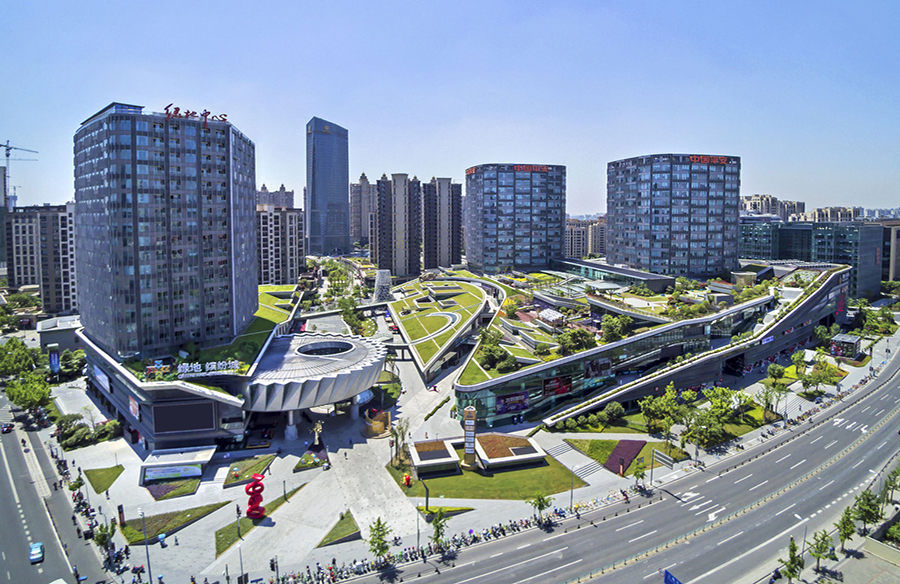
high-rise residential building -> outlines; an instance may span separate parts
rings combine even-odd
[[[462,242],[462,184],[452,182],[451,178],[432,178],[430,182],[422,184],[422,221],[421,225],[423,248],[423,265],[426,270],[440,267],[449,267],[461,263]]]
[[[567,219],[565,227],[565,257],[580,259],[584,257],[588,254],[589,241],[588,232],[590,222],[581,220]]]
[[[612,264],[624,264],[630,267],[666,275],[706,278],[720,275],[737,267],[740,173],[740,158],[735,156],[672,154],[658,154],[630,158],[608,163],[607,176],[607,260]]]
[[[304,199],[305,223],[307,230],[307,253],[311,255],[338,255],[352,252],[350,233],[348,139],[348,130],[330,122],[313,116],[306,126],[307,138],[307,183]]]
[[[294,209],[294,190],[287,191],[283,183],[278,190],[273,191],[269,191],[264,183],[257,193],[256,205],[261,205],[279,207],[289,209]]]
[[[7,220],[9,196],[10,194],[8,191],[7,170],[5,166],[0,168],[0,240],[5,240],[7,235]],[[6,245],[0,245],[0,266],[7,265],[7,252]]]
[[[773,260],[796,260],[809,262],[846,264],[852,267],[849,280],[849,294],[853,297],[870,297],[880,292],[883,266],[882,258],[884,230],[882,225],[857,221],[849,222],[809,222],[751,221],[744,217],[740,227],[741,237],[741,257],[748,259]]]
[[[564,246],[566,196],[566,167],[558,165],[506,164],[483,164],[466,169],[465,224],[465,249],[468,266],[489,273],[500,273],[522,269],[548,269],[551,260],[563,257],[565,251]]]
[[[606,232],[607,226],[606,221],[606,217],[602,217],[590,223],[588,227],[588,254],[597,257],[606,257]]]
[[[791,201],[783,200],[779,202],[779,215],[783,221],[788,221],[792,215],[795,215],[804,213],[806,208],[805,202],[799,201]]]
[[[303,212],[298,209],[279,207],[272,205],[257,205],[256,210],[257,221],[258,285],[296,285],[301,269],[305,267]]]
[[[805,203],[800,201],[791,201],[781,200],[771,195],[763,194],[741,195],[741,206],[743,210],[749,213],[760,215],[775,215],[779,217],[786,222],[792,214],[804,213],[805,209]]]
[[[17,207],[7,217],[8,230],[5,245],[8,259],[7,274],[9,285],[16,288],[28,285],[39,285],[43,310],[50,314],[62,314],[74,312],[77,308],[76,290],[74,228],[74,202],[64,205]]]
[[[421,273],[422,222],[421,183],[416,177],[410,179],[406,173],[393,174],[389,180],[385,174],[377,183],[377,203],[376,236],[373,260],[380,270],[390,270],[393,277],[404,279],[414,278]]]
[[[862,207],[833,207],[828,207],[818,208],[810,212],[801,212],[790,215],[787,220],[791,221],[810,222],[837,222],[854,221],[861,217],[863,211]]]
[[[878,219],[867,219],[866,222],[872,223],[876,223],[882,226],[883,231],[882,248],[882,273],[881,278],[883,281],[900,280],[900,219],[885,217]]]
[[[375,184],[370,183],[365,173],[362,173],[358,183],[350,183],[350,237],[352,242],[369,243],[369,219],[371,214],[375,212],[377,205],[377,192]]]
[[[78,307],[87,336],[106,353],[117,359],[150,358],[173,353],[190,341],[201,347],[230,342],[250,324],[258,307],[257,266],[255,144],[229,122],[217,117],[186,117],[180,113],[145,113],[142,106],[113,103],[84,121],[74,136],[76,261],[78,284]]]

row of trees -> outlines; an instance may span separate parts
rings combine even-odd
[[[117,420],[111,420],[99,425],[95,423],[94,417],[91,409],[86,407],[82,410],[85,414],[67,414],[61,416],[55,421],[59,432],[58,440],[61,446],[67,450],[93,444],[108,438],[115,438],[121,436],[122,432],[121,423]]]
[[[373,523],[369,525],[369,535],[366,541],[369,547],[369,551],[377,558],[386,558],[390,549],[390,535],[394,532],[379,516]],[[444,540],[447,524],[450,518],[441,507],[436,510],[430,522],[432,529],[432,534],[429,538],[434,544],[438,550],[443,551],[447,549],[447,542]]]
[[[562,425],[568,430],[574,430],[579,427],[586,427],[595,428],[619,421],[624,416],[625,412],[624,408],[621,403],[613,401],[608,403],[603,410],[576,418],[568,418]]]
[[[631,328],[633,324],[633,319],[627,315],[615,316],[607,314],[603,319],[601,324],[602,334],[602,339],[604,343],[612,343],[627,337],[631,332]]]

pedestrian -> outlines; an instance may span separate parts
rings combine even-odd
[[[349,444],[352,449],[353,443],[353,441],[351,437],[349,440]]]
[[[346,461],[348,459],[348,455],[346,451],[344,452],[345,458]]]
[[[174,543],[177,547],[178,545],[178,539],[176,534],[174,537],[173,535]]]

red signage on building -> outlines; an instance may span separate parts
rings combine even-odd
[[[724,156],[690,155],[690,161],[694,163],[704,163],[723,164],[727,164],[728,158]]]
[[[198,114],[196,111],[186,110],[182,111],[178,106],[170,110],[173,104],[169,103],[164,109],[167,119],[176,118],[197,118],[199,117],[204,119],[204,127],[208,127],[207,124],[208,120],[227,122],[227,114],[213,115],[207,109]]]
[[[528,172],[548,172],[548,166],[544,165],[515,165],[514,168],[515,171]]]
[[[466,170],[466,175],[468,175],[475,174],[476,170],[477,167],[472,167],[467,169]]]

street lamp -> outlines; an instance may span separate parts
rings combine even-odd
[[[239,578],[239,584],[246,584],[245,574],[243,565],[242,556],[241,544],[238,542],[237,546],[239,553],[240,564],[241,572]]]
[[[149,550],[149,546],[147,537],[145,515],[142,509],[138,507],[138,512],[142,519],[145,549],[147,561],[148,581],[152,583],[152,571],[150,561]]]
[[[573,507],[573,501],[574,483],[574,479],[575,473],[580,467],[580,465],[574,465],[570,479],[570,507],[569,505],[570,511]]]

